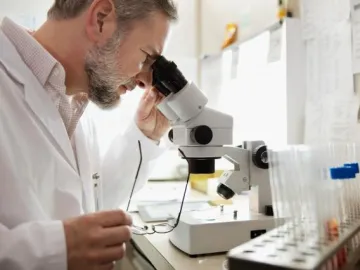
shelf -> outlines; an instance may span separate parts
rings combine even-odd
[[[235,43],[224,49],[223,50],[213,54],[210,54],[202,56],[200,59],[203,62],[209,60],[211,60],[222,57],[223,54],[229,51],[236,51],[238,50],[240,45],[250,40],[267,31],[271,31],[274,30],[280,26],[281,26],[281,23],[278,21],[276,21],[269,26],[264,29],[260,30],[262,31],[255,32],[250,35],[246,36]]]

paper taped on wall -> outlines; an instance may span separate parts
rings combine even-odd
[[[274,29],[270,30],[270,40],[269,44],[268,61],[270,63],[279,61],[281,59],[282,47],[282,31],[283,27],[280,25]]]
[[[344,5],[343,1],[334,0],[334,5],[329,5],[325,0],[304,0],[302,3],[302,11],[304,16],[303,29],[305,37],[304,42],[306,50],[306,92],[307,90],[306,109],[305,143],[322,143],[328,141],[356,141],[360,139],[355,132],[357,124],[358,102],[357,98],[354,94],[354,87],[352,59],[352,35],[351,24],[348,19],[350,14],[350,1]],[[358,57],[360,60],[360,53]]]
[[[352,33],[352,48],[353,60],[352,58],[353,64],[353,73],[355,74],[360,73],[360,0],[353,0],[352,2],[351,13]]]

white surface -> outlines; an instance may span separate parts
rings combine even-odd
[[[169,239],[174,245],[187,254],[191,255],[206,254],[210,254],[223,252],[227,252],[231,249],[250,240],[252,230],[264,230],[268,231],[274,228],[276,223],[274,217],[269,217],[259,214],[253,214],[249,213],[249,207],[244,207],[244,203],[239,206],[225,206],[222,213],[219,206],[208,210],[187,212],[183,213],[178,226],[169,235]],[[234,218],[234,209],[238,212],[236,218]]]

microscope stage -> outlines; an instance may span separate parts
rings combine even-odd
[[[169,235],[170,242],[185,253],[191,256],[218,253],[225,253],[237,246],[271,230],[278,226],[282,225],[282,220],[260,214],[253,213],[249,213],[249,210],[238,210],[230,206],[225,206],[222,211],[218,206],[207,210],[203,210],[183,212],[178,225]]]

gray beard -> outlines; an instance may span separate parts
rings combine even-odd
[[[95,70],[87,67],[85,70],[88,76],[89,84],[89,99],[99,107],[102,109],[110,109],[116,107],[120,102],[120,97],[117,91],[118,87],[113,85],[105,80],[101,79]]]
[[[120,96],[118,92],[119,86],[126,85],[133,89],[136,85],[134,78],[123,78],[118,74],[119,67],[118,62],[116,59],[117,49],[120,45],[120,40],[119,36],[114,36],[102,47],[95,48],[88,53],[85,63],[85,72],[87,73],[89,84],[89,99],[99,107],[103,109],[110,109],[116,107],[120,102]]]

